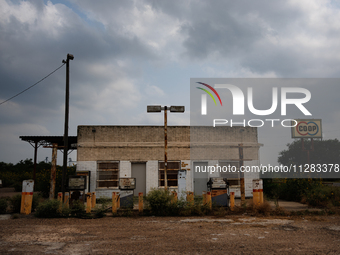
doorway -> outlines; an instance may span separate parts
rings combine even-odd
[[[194,191],[195,195],[200,196],[202,196],[202,192],[207,190],[208,174],[207,170],[208,166],[208,162],[194,162],[194,169],[193,167],[194,175]],[[198,168],[196,172],[196,167],[198,167],[199,167],[200,171],[198,171]],[[205,170],[207,172],[202,172],[203,169],[203,171]]]
[[[146,195],[146,163],[132,163],[131,168],[131,176],[134,178],[136,178],[136,187],[134,190],[134,196],[139,196],[137,195],[141,192],[143,192],[143,195]]]

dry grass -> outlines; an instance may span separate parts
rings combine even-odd
[[[269,216],[271,214],[272,210],[271,206],[269,202],[265,200],[264,201],[262,204],[254,204],[252,200],[248,200],[247,203],[247,209],[252,211],[253,213],[262,215]]]

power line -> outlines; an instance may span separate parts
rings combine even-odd
[[[8,99],[0,103],[0,105],[1,105],[7,102],[23,93],[36,85],[51,75],[65,65],[65,64],[64,62],[61,66],[56,69],[40,80],[34,84],[24,90]]]

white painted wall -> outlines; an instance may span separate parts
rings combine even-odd
[[[181,168],[182,170],[186,170],[186,191],[192,191],[193,189],[193,183],[192,179],[193,177],[191,165],[191,161],[189,160],[181,160]]]
[[[126,178],[131,177],[131,162],[129,161],[120,161],[120,167],[119,165],[120,169],[119,169],[120,171],[120,178]]]
[[[104,197],[111,198],[112,196],[112,192],[121,192],[116,189],[97,189],[96,186],[97,161],[77,161],[77,171],[91,171],[91,192],[95,191],[98,198]],[[158,188],[158,161],[157,160],[153,161],[146,161],[146,190],[147,194],[152,188]],[[185,166],[180,168],[187,170],[186,175],[186,191],[194,191],[194,184],[193,186],[194,176],[193,161],[189,160],[181,160],[181,166],[183,162]],[[253,179],[259,179],[259,173],[245,173],[245,193],[246,197],[252,197],[252,193],[253,189],[252,185]],[[120,177],[131,177],[131,161],[120,161]],[[259,163],[258,159],[253,161],[245,161],[244,164],[246,166],[252,166],[260,164]],[[241,197],[240,190],[239,188],[230,188],[230,192],[235,192],[235,197]],[[219,164],[217,160],[203,160],[201,161],[208,162],[209,167],[210,166]],[[218,177],[221,175],[218,173],[213,173],[208,175],[211,177]],[[125,191],[121,193],[122,197],[125,193],[129,194],[131,193]]]
[[[148,193],[151,189],[156,188],[158,188],[158,161],[156,160],[154,161],[147,161],[146,166],[146,193]]]

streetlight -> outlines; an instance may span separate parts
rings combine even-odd
[[[164,187],[167,191],[168,182],[167,184],[167,112],[168,108],[170,108],[170,112],[173,112],[184,113],[185,109],[185,107],[183,106],[172,106],[168,107],[166,106],[163,107],[159,105],[153,105],[151,106],[147,106],[147,112],[150,113],[161,112],[163,109],[164,113]]]

